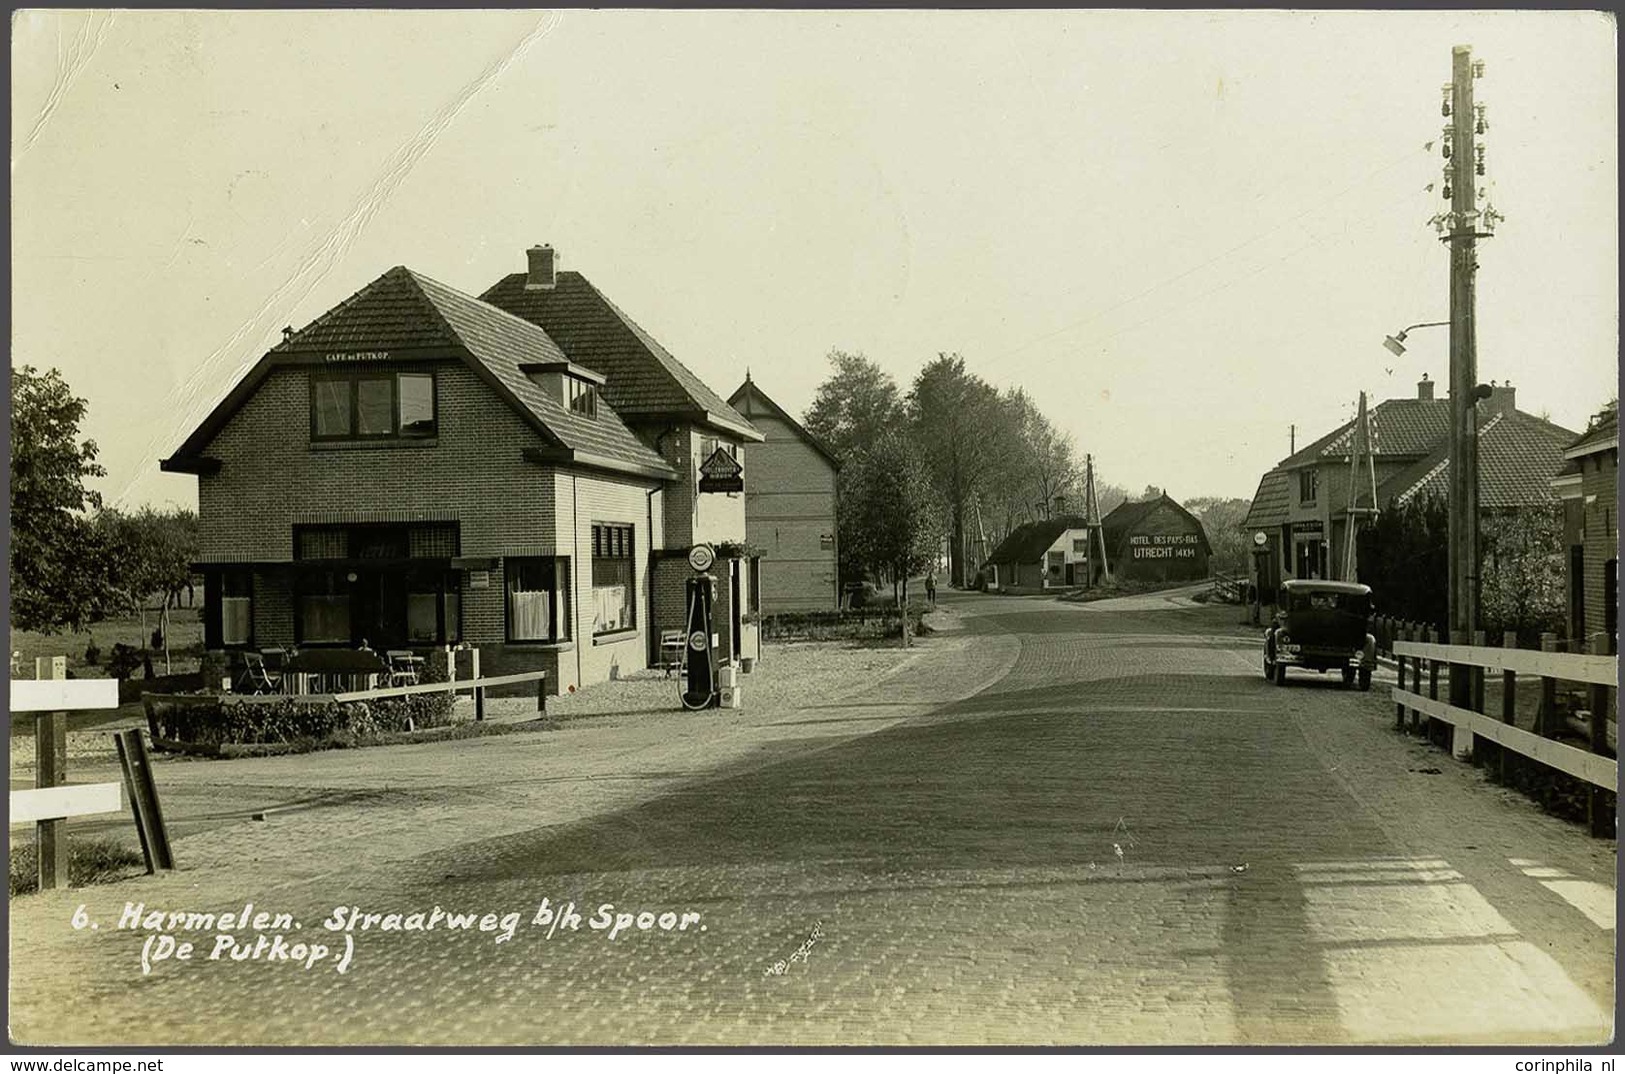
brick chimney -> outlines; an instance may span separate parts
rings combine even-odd
[[[1486,403],[1486,409],[1491,413],[1498,413],[1510,416],[1515,409],[1515,389],[1509,380],[1503,384],[1497,385],[1492,382],[1490,396]]]
[[[527,251],[528,269],[525,285],[526,290],[552,289],[556,283],[556,254],[550,245],[531,246]]]
[[[1434,398],[1434,383],[1429,380],[1427,374],[1424,374],[1423,378],[1417,385],[1417,399],[1431,402]]]
[[[1060,518],[1065,515],[1066,507],[1066,498],[1063,494],[1054,496],[1054,517]]]

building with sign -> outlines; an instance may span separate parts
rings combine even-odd
[[[841,596],[838,574],[837,475],[840,465],[832,453],[765,393],[748,375],[728,401],[765,436],[764,442],[751,448],[751,466],[744,492],[748,543],[761,553],[761,608],[764,613],[839,609]]]
[[[1564,507],[1566,596],[1568,637],[1576,639],[1603,638],[1612,652],[1617,652],[1618,458],[1618,416],[1616,404],[1594,417],[1586,431],[1564,449],[1564,466],[1550,482]]]
[[[650,552],[652,629],[647,638],[649,662],[657,662],[660,634],[684,627],[684,583],[691,573],[686,561],[687,549],[704,542],[718,550],[716,619],[725,626],[718,634],[723,659],[759,655],[759,636],[749,613],[757,608],[755,581],[760,569],[749,554],[743,491],[704,491],[702,466],[723,450],[748,473],[747,445],[761,444],[763,434],[578,272],[560,270],[556,252],[547,245],[527,250],[527,271],[506,276],[481,295],[482,300],[543,328],[571,361],[604,375],[603,397],[641,440],[655,451],[679,477],[650,498],[649,508],[656,530]]]
[[[989,591],[1026,592],[1071,588],[1091,584],[1091,571],[1098,577],[1099,565],[1091,555],[1091,530],[1086,520],[1077,516],[1063,516],[1020,524],[1000,542],[982,565],[982,572]]]
[[[492,288],[513,305],[546,310],[546,317],[527,317],[397,266],[267,352],[161,467],[198,476],[200,569],[206,577],[205,644],[213,652],[284,646],[428,649],[464,643],[480,648],[482,673],[547,670],[550,690],[575,688],[653,663],[663,629],[682,629],[686,550],[703,539],[735,553],[717,564],[723,656],[754,655],[756,641],[741,612],[752,600],[741,494],[699,492],[700,460],[724,445],[736,459],[762,436],[577,274],[554,274],[551,251],[532,249],[530,272]],[[667,610],[654,599],[665,572],[678,595]],[[562,313],[541,296],[561,290]]]
[[[1102,529],[1111,571],[1115,577],[1126,580],[1169,582],[1205,579],[1208,575],[1208,558],[1212,550],[1200,521],[1165,493],[1156,498],[1120,504],[1102,518]]]
[[[1243,525],[1254,546],[1253,579],[1266,603],[1283,579],[1320,578],[1355,581],[1359,578],[1344,578],[1353,453],[1361,452],[1361,505],[1370,505],[1372,484],[1378,509],[1436,494],[1444,497],[1448,488],[1450,404],[1448,398],[1434,398],[1434,383],[1424,377],[1414,398],[1384,400],[1367,412],[1365,436],[1356,437],[1356,419],[1351,419],[1290,455],[1262,477]],[[1480,511],[1511,511],[1553,502],[1549,479],[1561,468],[1564,449],[1576,434],[1516,408],[1513,385],[1491,385],[1489,397],[1478,402]]]

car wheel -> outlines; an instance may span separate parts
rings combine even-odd
[[[1372,673],[1370,667],[1362,667],[1359,671],[1358,675],[1359,681],[1359,689],[1362,691],[1369,691],[1371,687]]]
[[[1345,686],[1349,686],[1353,684],[1355,677],[1355,669],[1349,667],[1345,667],[1341,669],[1342,677],[1342,681]]]
[[[1285,686],[1287,682],[1287,666],[1283,663],[1276,663],[1274,673],[1274,680],[1277,686]]]

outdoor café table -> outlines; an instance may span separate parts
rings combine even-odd
[[[293,694],[330,693],[376,688],[380,676],[387,675],[389,669],[380,656],[369,650],[325,649],[307,649],[290,658],[285,667],[283,681],[285,692]]]

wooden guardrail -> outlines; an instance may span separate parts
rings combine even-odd
[[[1588,654],[1555,652],[1556,638],[1545,634],[1541,650],[1518,649],[1515,634],[1507,633],[1500,648],[1488,646],[1482,631],[1476,633],[1471,644],[1441,644],[1431,629],[1421,641],[1411,636],[1418,632],[1409,630],[1391,644],[1398,668],[1398,686],[1392,691],[1398,727],[1415,726],[1420,716],[1452,726],[1452,752],[1460,758],[1473,755],[1478,737],[1495,742],[1500,749],[1503,780],[1508,753],[1522,756],[1590,784],[1589,810],[1592,834],[1605,835],[1611,812],[1602,792],[1618,793],[1617,724],[1608,719],[1609,690],[1617,690],[1618,657],[1599,650]],[[1576,725],[1557,719],[1556,687],[1559,680],[1587,685],[1588,719],[1578,726],[1590,737],[1587,750],[1553,740],[1553,736]],[[1541,683],[1541,700],[1532,731],[1516,727],[1516,690],[1518,674],[1539,676]],[[1453,677],[1466,675],[1466,686],[1453,692],[1467,698],[1471,708],[1438,700],[1439,666],[1448,665]],[[1498,718],[1484,713],[1484,672],[1497,670],[1502,674],[1501,711]],[[1424,666],[1428,674],[1427,694],[1423,694],[1421,678]],[[1601,641],[1592,643],[1594,650],[1602,649]]]
[[[36,788],[9,792],[10,824],[35,823],[39,890],[51,890],[68,884],[68,855],[64,825],[67,818],[121,811],[126,789],[149,873],[174,867],[155,785],[139,731],[120,732],[116,738],[125,783],[73,784],[66,783],[66,712],[118,708],[118,681],[110,679],[66,680],[64,658],[39,658],[36,681],[15,680],[10,683],[9,707],[12,714],[35,713]]]
[[[341,703],[436,692],[473,689],[476,721],[484,720],[485,690],[490,687],[530,682],[536,682],[538,711],[545,714],[545,681],[548,673],[539,671],[517,673],[441,683],[431,683],[334,694],[331,699]]]

